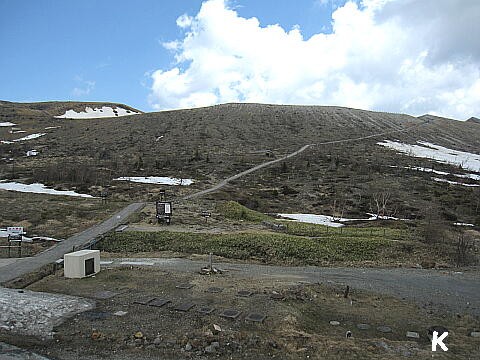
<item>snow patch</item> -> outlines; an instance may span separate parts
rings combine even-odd
[[[400,220],[405,221],[405,219],[400,219],[395,217],[389,216],[384,216],[367,213],[369,216],[369,218],[348,218],[334,217],[326,215],[310,214],[277,214],[281,217],[301,222],[314,224],[318,224],[333,227],[343,227],[345,222],[364,221],[389,220]]]
[[[444,147],[427,142],[418,141],[418,145],[414,145],[388,140],[383,141],[376,144],[401,152],[410,156],[431,159],[443,163],[461,166],[462,168],[480,172],[480,155],[472,153],[455,150]]]
[[[331,216],[324,215],[308,214],[277,214],[280,216],[289,219],[301,222],[307,223],[318,224],[333,227],[343,227],[344,225],[340,223],[338,219]]]
[[[424,172],[447,176],[448,175],[452,175],[456,177],[463,178],[471,179],[475,180],[480,181],[480,175],[470,173],[464,174],[457,174],[436,170],[430,168],[416,167],[405,166],[407,167],[390,166],[390,167],[395,168],[403,168],[409,170],[421,171]]]
[[[96,108],[86,107],[84,112],[77,112],[74,110],[67,110],[64,115],[55,116],[55,118],[78,119],[98,118],[109,117],[116,117],[132,115],[136,114],[140,114],[140,113],[125,109],[121,107],[117,107],[113,108],[108,106],[104,106],[101,108]]]
[[[26,193],[33,193],[55,195],[68,196],[88,198],[93,198],[93,196],[86,194],[80,194],[73,191],[60,190],[50,189],[41,183],[25,184],[14,182],[3,182],[6,180],[2,180],[0,183],[0,190],[14,191]]]
[[[476,226],[474,224],[459,222],[457,222],[452,225],[457,226],[464,226],[472,227]]]
[[[468,187],[479,187],[480,185],[476,184],[470,184],[457,182],[439,178],[435,177],[431,179],[435,180],[434,181],[446,183],[453,185],[460,185]]]
[[[16,124],[9,122],[0,122],[0,127],[5,127],[16,126]]]
[[[18,142],[31,140],[36,139],[42,136],[46,135],[46,133],[35,133],[37,134],[32,134],[21,138],[10,141],[7,141],[1,140],[0,143],[5,144],[13,144],[14,142]]]
[[[120,177],[113,180],[120,181],[127,181],[139,183],[151,184],[174,185],[179,185],[186,186],[191,185],[194,181],[191,179],[185,179],[166,177],[156,177],[150,176],[152,177]]]

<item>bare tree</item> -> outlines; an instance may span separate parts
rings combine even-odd
[[[474,256],[475,251],[474,240],[469,234],[465,234],[463,231],[458,237],[456,245],[456,259],[455,259],[457,267],[464,266],[471,264],[475,259],[475,254]]]
[[[393,216],[396,212],[396,207],[392,210],[388,211],[390,208],[391,196],[390,192],[383,191],[381,192],[376,192],[372,194],[372,199],[371,206],[372,212],[376,215],[377,219],[380,217],[389,216]]]
[[[330,207],[333,220],[334,221],[340,221],[343,217],[344,212],[345,208],[345,203],[340,201],[337,201],[336,197],[333,201],[333,202]]]

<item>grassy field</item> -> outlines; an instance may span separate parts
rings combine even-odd
[[[222,257],[246,260],[250,259],[267,263],[300,264],[314,265],[329,262],[335,262],[375,260],[382,249],[389,246],[389,241],[382,238],[340,237],[334,236],[323,239],[318,239],[282,234],[271,233],[209,234],[160,231],[147,233],[140,232],[110,233],[99,245],[99,249],[110,252],[142,252],[173,251],[191,254],[206,254],[211,253]]]

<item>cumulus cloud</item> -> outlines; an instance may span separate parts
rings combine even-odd
[[[73,97],[82,97],[90,94],[91,91],[94,90],[95,86],[95,81],[88,80],[84,80],[82,76],[76,75],[74,79],[74,80],[77,84],[77,86],[73,88],[72,93]]]
[[[276,24],[261,26],[257,18],[243,18],[223,0],[208,0],[203,3],[199,12],[195,16],[181,15],[176,24],[184,30],[184,37],[162,45],[174,54],[175,64],[171,68],[155,70],[152,74],[150,101],[155,109],[189,108],[228,102],[252,102],[286,104],[336,105],[383,111],[402,112],[417,115],[428,113],[463,119],[480,114],[480,44],[473,35],[479,33],[480,2],[473,0],[364,0],[360,3],[348,2],[332,11],[332,33],[317,33],[306,40],[298,26],[287,30]]]

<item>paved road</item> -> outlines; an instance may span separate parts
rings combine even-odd
[[[463,272],[400,268],[390,269],[366,268],[331,268],[310,266],[306,267],[291,267],[250,264],[215,263],[214,266],[223,270],[233,277],[246,278],[254,280],[262,278],[296,282],[303,281],[313,283],[331,283],[343,285],[348,285],[354,289],[361,289],[376,292],[410,300],[421,306],[426,306],[430,309],[471,314],[480,317],[480,278],[478,270],[463,273]],[[108,259],[113,262],[107,266],[122,266],[121,262],[126,262],[132,265],[155,266],[167,271],[184,272],[197,272],[206,265],[206,261],[198,261],[176,258],[167,259],[159,258],[131,258],[127,259]]]
[[[82,245],[87,243],[98,236],[103,234],[117,227],[130,215],[144,207],[145,203],[134,203],[129,205],[105,221],[71,237],[41,253],[33,257],[20,259],[13,263],[1,267],[0,276],[0,284],[6,282],[33,271],[58,259],[62,258],[65,253],[71,252],[73,247]]]

